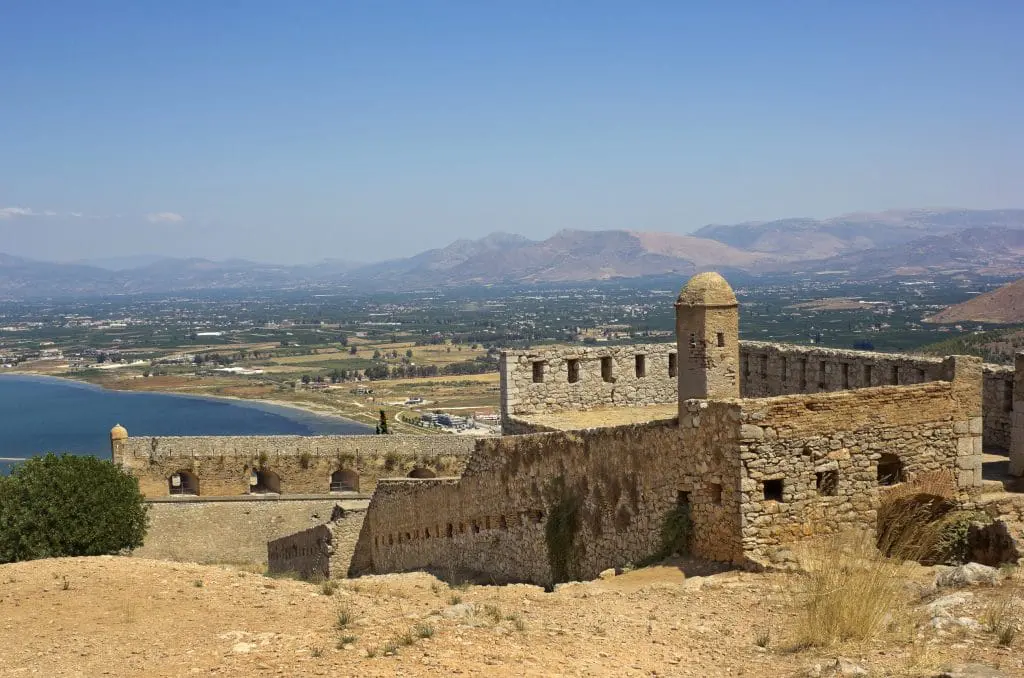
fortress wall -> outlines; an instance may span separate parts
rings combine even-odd
[[[205,563],[219,562],[265,564],[268,556],[267,542],[329,521],[336,506],[344,507],[348,519],[355,525],[351,529],[357,532],[369,501],[365,498],[347,499],[320,496],[316,497],[248,497],[217,499],[197,497],[149,501],[150,525],[143,546],[132,553],[139,557]]]
[[[350,572],[354,575],[427,569],[443,577],[467,575],[494,582],[525,581],[545,585],[570,579],[595,577],[602,569],[638,562],[660,551],[663,518],[682,500],[688,503],[694,526],[693,552],[700,556],[727,561],[742,559],[739,523],[739,458],[735,453],[740,417],[738,404],[692,401],[693,412],[684,429],[664,422],[602,429],[516,436],[480,441],[462,478],[381,481],[371,503]]]
[[[672,343],[605,346],[565,346],[552,349],[502,353],[500,367],[503,420],[510,415],[591,409],[610,406],[668,404],[676,402],[677,385],[675,374],[669,371],[669,355],[675,355],[676,345]],[[570,382],[570,363],[576,365],[578,381]],[[642,356],[642,376],[638,376],[637,356]],[[535,381],[535,376],[543,381]]]
[[[349,569],[365,516],[365,506],[356,510],[335,511],[334,517],[330,522],[271,541],[267,544],[267,559],[269,573],[296,573],[304,579],[321,579],[345,577]]]
[[[356,493],[372,494],[379,478],[405,476],[415,469],[424,469],[435,475],[451,475],[460,473],[476,441],[472,437],[448,435],[354,435],[350,436],[232,436],[134,437],[112,443],[114,460],[139,478],[140,488],[147,497],[164,497],[170,494],[169,477],[176,473],[187,470],[198,479],[198,496],[249,495],[252,469],[268,469],[279,477],[281,494],[324,494],[329,493],[332,473],[339,470],[355,471],[358,478]]]
[[[514,416],[614,406],[639,406],[674,403],[678,391],[675,378],[668,376],[668,355],[676,352],[676,343],[602,347],[568,347],[530,352],[505,352],[501,365],[503,432],[514,435],[529,432]],[[942,380],[942,358],[749,341],[740,343],[740,380],[742,397],[764,397],[790,394],[828,392],[888,385],[908,385]],[[983,409],[985,447],[1010,450],[1014,368],[1008,366],[986,365],[984,370]],[[600,359],[607,356],[613,357],[615,384],[602,381]],[[579,382],[569,384],[567,362],[570,358],[580,360]],[[646,378],[635,378],[635,354],[646,354]],[[534,362],[545,362],[543,383],[533,383]]]
[[[942,368],[952,380],[902,387],[883,387],[815,395],[796,395],[743,400],[741,439],[743,510],[743,546],[754,560],[771,560],[776,549],[814,534],[849,527],[874,529],[879,483],[879,463],[889,461],[882,455],[895,455],[902,467],[902,479],[924,472],[951,469],[963,490],[981,485],[981,362],[975,358],[950,358]],[[770,483],[781,481],[777,496],[771,497]]]

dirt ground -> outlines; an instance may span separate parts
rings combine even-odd
[[[1019,639],[1003,648],[985,628],[941,630],[926,622],[893,630],[871,641],[825,649],[794,649],[787,639],[799,613],[799,574],[703,573],[686,563],[643,569],[592,582],[561,585],[552,594],[528,585],[453,588],[425,573],[390,575],[340,581],[336,590],[289,579],[276,579],[228,566],[207,566],[117,557],[48,560],[0,566],[0,676],[752,676],[831,675],[814,671],[843,656],[876,675],[931,676],[943,665],[978,661],[1009,675],[1024,675],[1024,650]],[[1008,593],[1005,587],[974,587],[956,613],[982,619],[987,605]],[[908,619],[916,619],[926,604],[915,587],[935,575],[919,567],[908,585]]]

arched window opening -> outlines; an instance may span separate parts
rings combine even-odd
[[[250,493],[257,494],[280,494],[281,490],[281,484],[280,477],[273,471],[266,469],[254,471],[250,479]]]
[[[877,480],[879,485],[886,486],[894,485],[905,480],[903,464],[899,457],[893,454],[887,453],[883,453],[878,461],[877,470]]]
[[[347,469],[336,470],[331,476],[330,487],[330,492],[359,492],[359,474],[353,470]]]
[[[198,478],[193,472],[186,470],[177,470],[168,479],[168,484],[169,494],[174,495],[199,495],[199,485]]]
[[[435,478],[437,474],[429,469],[421,467],[417,467],[412,469],[408,475],[409,478],[416,478],[420,479],[429,478]]]

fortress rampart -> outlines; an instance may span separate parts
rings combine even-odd
[[[178,494],[204,496],[232,496],[256,494],[309,495],[335,493],[372,494],[379,478],[411,475],[425,477],[460,474],[475,443],[473,437],[449,435],[262,436],[128,437],[126,431],[123,437],[112,437],[112,454],[114,461],[138,477],[141,491],[150,499]]]
[[[530,415],[611,407],[632,407],[675,403],[677,398],[677,343],[664,343],[504,352],[501,360],[503,433],[517,434],[543,430],[529,420]],[[888,385],[912,385],[942,379],[942,358],[904,354],[892,354],[740,340],[739,367],[740,392],[743,398],[828,392]],[[1010,450],[1014,391],[1014,367],[985,364],[983,370],[983,411],[985,447],[995,449]],[[637,356],[644,356],[645,371],[642,377],[636,373]],[[602,365],[612,364],[611,381],[603,379]],[[539,382],[534,379],[536,363],[543,365],[543,378]],[[570,380],[569,366],[575,360],[576,380]]]
[[[750,399],[684,401],[682,419],[610,428],[504,437],[480,442],[461,478],[382,481],[371,501],[350,574],[428,569],[443,575],[457,573],[501,581],[524,581],[542,584],[596,576],[601,570],[642,561],[660,551],[662,524],[668,511],[684,503],[693,523],[692,553],[700,557],[746,565],[770,562],[782,546],[809,536],[847,527],[873,528],[879,488],[928,470],[953,469],[962,488],[974,487],[981,482],[980,360],[954,357],[938,365],[946,380],[907,386]],[[553,544],[550,523],[559,520],[568,536]]]

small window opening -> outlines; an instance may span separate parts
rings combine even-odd
[[[804,357],[799,360],[798,366],[800,382],[800,392],[806,392],[807,388],[807,361]]]
[[[499,528],[504,531],[508,530],[508,525],[506,517],[503,515],[499,517]]]
[[[613,363],[611,357],[601,357],[601,370],[602,380],[605,382],[609,382],[613,381]]]
[[[827,389],[826,376],[826,362],[822,360],[819,364],[819,373],[818,386],[819,390],[823,391]]]
[[[1013,382],[1009,381],[1004,381],[1003,398],[1002,408],[1004,412],[1013,412],[1013,405],[1014,389]]]
[[[889,383],[892,385],[899,385],[899,369],[897,365],[892,365],[890,368],[890,376]]]
[[[775,479],[771,480],[765,480],[763,484],[763,491],[764,499],[768,501],[776,501],[781,502],[783,499],[783,495],[784,483],[782,479]]]
[[[544,361],[537,361],[532,363],[532,373],[533,383],[543,383],[544,379]]]
[[[696,337],[694,333],[690,333],[689,340],[689,346],[691,349],[696,348],[697,344],[696,341]]]
[[[713,483],[709,485],[709,495],[711,500],[713,504],[718,505],[722,504],[722,485],[717,483]]]
[[[762,379],[767,379],[768,373],[768,355],[762,355],[760,359],[760,375]]]
[[[716,337],[717,347],[725,347],[725,338],[723,332],[716,332]]]
[[[864,367],[864,386],[871,386],[873,379],[873,366],[867,363]]]
[[[475,521],[474,520],[471,524],[471,530],[473,534],[477,534],[480,533],[481,529],[479,524]]]
[[[568,381],[570,383],[577,383],[579,380],[579,359],[571,359],[567,361]]]
[[[849,363],[841,363],[841,371],[842,387],[844,390],[849,389],[850,385],[849,370]]]
[[[448,538],[452,538],[454,535],[454,525],[450,523],[447,526],[446,534]]]
[[[643,354],[637,354],[635,357],[635,373],[637,378],[644,378],[646,375],[646,356]]]
[[[927,381],[925,370],[921,369],[917,369],[917,383],[923,383]]]
[[[680,507],[689,507],[690,503],[690,491],[677,491],[676,504]]]
[[[677,353],[668,353],[668,376],[671,378],[677,377],[678,372],[677,361]]]
[[[839,474],[836,470],[816,472],[816,488],[820,496],[836,496],[838,491],[838,486]]]
[[[781,380],[783,384],[787,383],[788,379],[789,363],[789,359],[784,356],[781,359]]]
[[[886,486],[894,485],[904,481],[904,471],[902,462],[897,455],[887,453],[883,453],[878,461],[877,470],[877,480],[879,485]]]

